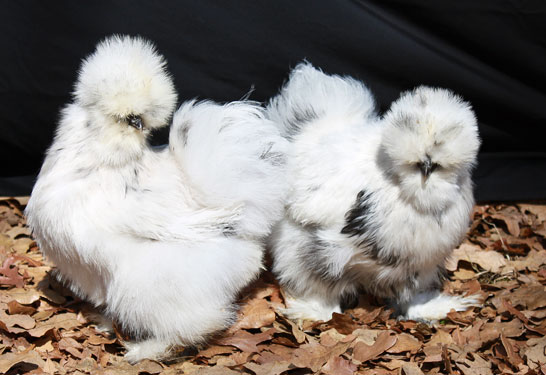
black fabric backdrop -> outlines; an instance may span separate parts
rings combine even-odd
[[[0,11],[0,38],[2,55],[0,66],[0,196],[29,194],[43,158],[43,153],[51,141],[60,108],[68,101],[81,59],[91,52],[99,40],[113,33],[141,35],[155,42],[168,61],[169,69],[174,76],[180,101],[196,97],[225,101],[240,99],[254,86],[252,99],[263,101],[274,95],[292,67],[304,58],[327,72],[354,76],[369,84],[383,111],[404,90],[423,84],[450,88],[472,103],[477,114],[483,143],[475,176],[477,198],[481,201],[546,199],[546,5],[544,1],[461,0],[437,1],[416,0],[304,1],[211,1],[42,1],[2,0]],[[166,140],[164,132],[155,137],[156,144]]]

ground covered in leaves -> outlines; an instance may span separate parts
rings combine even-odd
[[[123,361],[122,335],[110,336],[95,330],[92,307],[76,298],[54,280],[52,266],[43,259],[25,224],[23,212],[27,199],[0,199],[0,373],[64,374],[69,373],[94,374],[253,374],[257,375],[296,374],[419,374],[428,373],[473,375],[502,374],[546,374],[546,205],[532,204],[500,205],[483,205],[475,207],[473,224],[465,241],[455,252],[447,266],[450,272],[445,288],[449,293],[481,293],[484,302],[481,307],[462,313],[451,312],[446,320],[433,327],[418,322],[393,320],[381,302],[364,296],[358,307],[336,315],[329,322],[293,322],[284,318],[277,310],[283,307],[282,295],[270,274],[265,274],[243,298],[239,322],[205,348],[181,350],[168,362],[143,361],[135,366]]]

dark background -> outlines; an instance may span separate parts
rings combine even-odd
[[[251,99],[265,101],[274,95],[287,76],[289,69],[305,58],[328,73],[349,74],[369,84],[383,110],[405,90],[421,84],[450,88],[472,103],[477,114],[483,143],[475,176],[477,200],[481,201],[546,199],[546,1],[467,0],[431,1],[420,0],[336,1],[209,1],[26,1],[1,0],[0,5],[0,132],[0,195],[29,195],[45,151],[51,141],[60,108],[68,102],[81,59],[90,53],[99,40],[113,33],[140,35],[152,40],[167,59],[169,68],[175,79],[180,101],[196,97],[225,101],[240,99],[254,86]],[[166,140],[165,133],[155,137],[156,144]]]

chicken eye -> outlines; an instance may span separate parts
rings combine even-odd
[[[125,120],[129,126],[131,126],[140,131],[143,129],[143,124],[142,119],[140,116],[136,115],[129,115]]]

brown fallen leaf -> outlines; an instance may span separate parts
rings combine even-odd
[[[449,271],[456,271],[458,267],[458,262],[462,260],[471,263],[477,264],[485,270],[495,273],[499,273],[503,267],[505,267],[507,263],[506,259],[499,253],[495,251],[490,251],[482,250],[479,246],[471,244],[463,243],[456,249],[455,249],[446,263],[446,269]]]
[[[296,342],[300,344],[305,342],[306,338],[306,335],[300,328],[297,324],[288,319],[284,318],[284,321],[290,326],[291,332],[294,337],[296,341]]]
[[[36,324],[35,320],[31,317],[27,315],[19,314],[8,315],[4,311],[0,310],[0,321],[7,327],[9,332],[11,327],[17,326],[26,329],[26,330],[34,328]]]
[[[402,333],[397,335],[397,340],[396,344],[387,350],[388,353],[396,353],[409,352],[412,354],[414,354],[421,349],[422,343],[412,335],[406,333]]]
[[[525,331],[524,325],[521,321],[517,319],[513,319],[512,321],[506,322],[502,322],[498,321],[486,323],[484,324],[482,329],[479,333],[479,337],[485,342],[490,342],[498,339],[502,333],[506,337],[520,337]]]
[[[116,338],[108,338],[101,336],[93,334],[89,334],[91,335],[88,335],[87,343],[94,345],[109,344],[113,344],[116,340]]]
[[[518,237],[520,233],[520,229],[519,225],[522,220],[522,215],[515,206],[509,206],[502,209],[496,214],[491,215],[491,219],[492,218],[503,223],[506,227],[509,233],[514,236]]]
[[[33,289],[27,290],[20,288],[15,288],[3,292],[0,296],[0,302],[4,302],[8,303],[13,300],[14,300],[23,305],[28,305],[34,303],[40,299],[40,293]]]
[[[36,309],[33,307],[29,306],[25,306],[21,304],[14,300],[13,300],[8,303],[8,311],[10,315],[19,314],[31,315],[35,313]]]
[[[38,368],[42,369],[46,363],[36,351],[31,350],[27,351],[18,353],[7,353],[0,356],[0,373],[4,374],[10,369],[16,365],[20,363],[28,363],[36,365]]]
[[[492,365],[490,361],[484,360],[480,355],[473,353],[469,354],[473,357],[473,361],[467,358],[459,362],[457,362],[457,366],[461,371],[464,375],[492,375],[493,373],[491,369]]]
[[[336,345],[341,342],[343,343],[352,342],[356,337],[353,335],[345,335],[338,332],[336,328],[332,328],[328,330],[320,333],[319,339],[322,346],[328,347],[332,347]]]
[[[340,356],[336,356],[330,358],[324,366],[322,367],[321,372],[328,375],[350,375],[354,374],[358,367],[350,361]]]
[[[274,328],[272,328],[264,332],[257,334],[253,334],[244,330],[238,331],[232,336],[222,338],[216,341],[217,344],[222,345],[228,345],[233,346],[245,352],[259,352],[257,345],[258,344],[271,339],[276,331]]]
[[[14,257],[8,257],[3,263],[2,267],[0,267],[0,284],[5,285],[12,285],[18,288],[22,288],[24,284],[24,276],[19,275],[17,266],[14,265],[15,259]]]
[[[231,331],[239,329],[250,329],[259,328],[271,325],[275,320],[275,313],[268,303],[265,299],[259,299],[255,298],[247,302],[241,310],[239,315],[239,319],[231,329]]]
[[[152,360],[146,359],[141,361],[136,365],[136,366],[138,370],[138,373],[157,374],[161,373],[163,370],[163,366],[158,362]]]
[[[383,330],[377,329],[361,329],[363,328],[353,331],[352,335],[356,336],[357,343],[358,342],[362,342],[369,346],[371,346],[375,343],[377,338],[382,331]]]
[[[382,331],[377,337],[373,345],[369,346],[362,342],[357,342],[354,348],[353,353],[353,358],[360,362],[364,363],[365,362],[375,358],[389,349],[395,345],[397,341],[397,336],[394,332]]]
[[[531,213],[537,216],[538,220],[543,222],[546,221],[546,205],[526,204],[519,204],[517,205],[522,213]]]
[[[77,320],[77,315],[73,313],[63,313],[61,314],[55,315],[46,321],[41,322],[34,328],[28,331],[29,334],[34,337],[39,337],[43,336],[46,332],[54,328],[61,329],[69,329],[77,327],[82,324]]]
[[[427,363],[430,362],[441,362],[442,360],[442,349],[443,345],[439,343],[435,345],[425,346],[423,350],[426,356],[423,362]]]
[[[516,317],[521,321],[526,324],[529,322],[528,318],[520,311],[514,307],[513,307],[511,303],[505,299],[503,299],[502,302],[502,307],[511,314]]]
[[[507,299],[511,302],[512,306],[522,306],[532,310],[546,306],[546,286],[538,284],[532,285],[522,285],[520,288],[508,294]]]
[[[528,270],[534,272],[539,271],[540,267],[546,263],[546,250],[537,251],[532,249],[527,256],[516,259],[508,262],[507,267],[512,267],[517,271],[521,271]]]
[[[332,319],[320,325],[322,327],[330,326],[336,329],[340,333],[345,334],[349,334],[359,327],[348,314],[339,314],[334,312],[332,315]]]
[[[321,345],[317,341],[312,341],[308,343],[301,346],[293,351],[293,355],[291,361],[294,366],[298,368],[308,368],[317,373],[333,354],[331,348],[327,348]],[[336,353],[338,355],[342,353]]]
[[[422,371],[416,363],[412,362],[407,362],[402,365],[401,370],[402,368],[402,374],[409,375],[423,375]]]
[[[453,339],[451,335],[447,332],[441,329],[438,329],[436,333],[432,336],[430,340],[425,346],[426,347],[430,346],[434,346],[438,344],[443,345],[447,345],[449,346],[452,342],[453,344]]]
[[[500,334],[501,342],[507,354],[508,361],[515,367],[517,368],[519,365],[524,363],[520,356],[518,354],[515,347],[513,340],[508,339],[504,334]]]
[[[546,337],[542,337],[540,338],[532,338],[527,341],[527,347],[522,350],[526,363],[531,369],[537,369],[542,365],[546,364]]]
[[[256,375],[279,375],[284,372],[291,368],[290,362],[284,361],[280,361],[276,362],[269,362],[264,364],[260,364],[252,362],[247,362],[249,363],[244,364],[244,367],[252,371]]]

